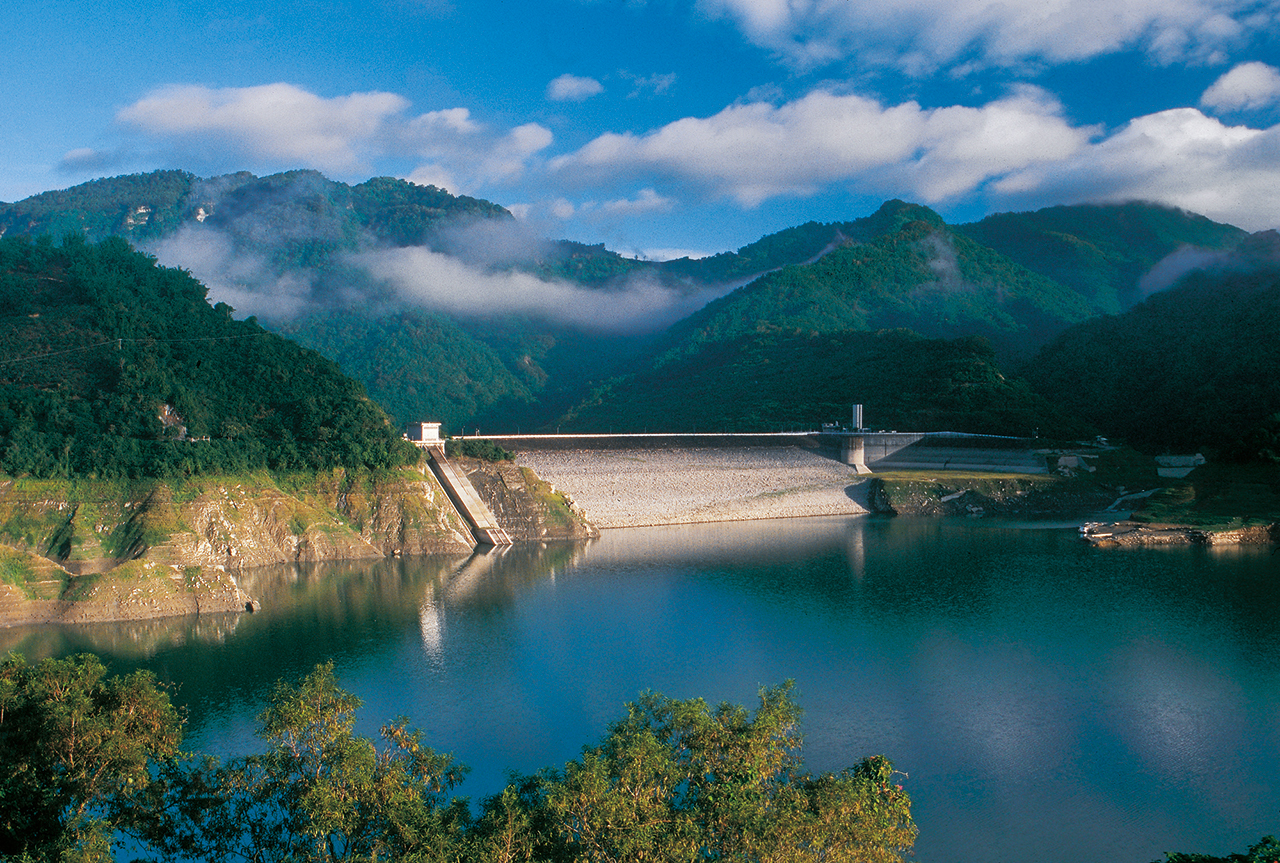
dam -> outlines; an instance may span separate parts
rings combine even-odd
[[[487,440],[518,454],[575,450],[587,451],[791,447],[810,450],[854,468],[859,474],[887,470],[953,470],[1032,474],[1048,474],[1047,460],[1036,439],[954,432],[910,432],[824,429],[820,431],[753,433],[511,434],[456,436],[457,440]]]
[[[654,434],[472,435],[460,439],[487,440],[515,453],[519,462],[568,495],[574,505],[597,529],[830,515],[857,515],[873,511],[871,473],[884,470],[959,471],[1047,474],[1046,459],[1023,439],[968,435],[881,432],[854,434],[828,430],[822,432]]]

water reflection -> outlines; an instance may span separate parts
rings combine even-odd
[[[479,555],[273,569],[251,574],[262,612],[217,619],[150,623],[141,628],[52,630],[9,635],[35,656],[91,646],[123,669],[143,665],[179,685],[179,700],[191,708],[192,745],[221,752],[249,748],[254,715],[271,683],[334,658],[342,684],[365,699],[364,730],[402,713],[429,733],[429,742],[475,768],[464,791],[477,796],[498,790],[508,769],[527,772],[577,756],[642,689],[751,704],[759,686],[795,678],[806,713],[806,758],[813,769],[842,769],[868,753],[887,752],[906,773],[922,832],[918,856],[934,861],[1101,859],[1142,863],[1174,848],[1228,851],[1277,830],[1280,785],[1280,561],[1261,549],[1096,550],[1080,543],[1073,530],[995,521],[832,518],[610,531],[591,543],[526,545]]]
[[[216,613],[108,623],[23,626],[0,628],[0,653],[16,652],[24,655],[31,661],[83,652],[87,652],[137,660],[146,659],[162,651],[198,642],[219,644],[234,634],[242,616],[238,613]]]

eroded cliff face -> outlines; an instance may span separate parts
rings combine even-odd
[[[567,496],[540,478],[531,468],[523,467],[512,461],[490,461],[454,456],[451,460],[468,479],[489,508],[500,525],[515,542],[588,539],[599,536],[599,531],[585,520]]]
[[[386,474],[352,473],[340,470],[307,474],[126,482],[8,480],[0,484],[0,623],[129,619],[207,611],[243,611],[255,601],[238,586],[237,571],[273,564],[471,551],[475,542],[433,476],[417,468]]]

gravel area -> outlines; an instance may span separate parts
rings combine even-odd
[[[748,448],[543,451],[519,452],[518,462],[535,470],[539,476],[570,496],[588,520],[598,528],[610,528],[810,516],[866,513],[866,478],[857,476],[846,464],[800,447],[752,447]]]

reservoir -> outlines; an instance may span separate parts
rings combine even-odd
[[[340,682],[364,700],[360,727],[366,734],[401,714],[473,770],[459,793],[478,799],[501,789],[507,773],[561,765],[603,734],[641,690],[755,706],[757,689],[793,679],[804,711],[805,763],[811,771],[839,770],[870,754],[886,754],[903,773],[920,833],[915,857],[928,863],[1052,863],[1083,860],[1147,863],[1175,850],[1227,854],[1280,830],[1280,558],[1264,547],[1095,549],[1080,541],[1073,526],[975,520],[833,517],[611,530],[592,543],[518,546],[486,556],[425,558],[254,571],[241,581],[263,603],[260,613],[86,627],[0,630],[0,647],[40,657],[92,649],[120,672],[143,666],[176,687],[175,700],[189,709],[188,748],[226,754],[255,749],[254,719],[271,684],[333,658]]]

